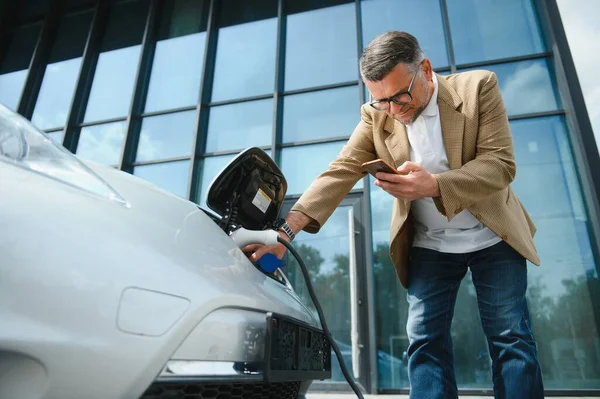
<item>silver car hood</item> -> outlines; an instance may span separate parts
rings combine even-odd
[[[275,304],[281,300],[281,290],[285,291],[287,299],[295,302],[294,308],[300,305],[301,311],[293,316],[316,327],[321,327],[315,316],[302,301],[289,284],[283,285],[262,273],[248,261],[247,257],[235,244],[198,205],[160,188],[142,179],[116,169],[88,161],[83,162],[125,198],[131,211],[148,219],[146,222],[154,224],[156,233],[160,238],[154,237],[167,247],[165,240],[171,240],[172,251],[169,255],[175,262],[178,258],[185,261],[178,264],[191,267],[193,272],[204,269],[219,276],[219,284],[223,281],[221,277],[227,276],[232,290],[238,290],[243,286],[247,287],[259,284],[254,289],[260,287],[261,296],[272,291]],[[220,267],[206,263],[208,252],[224,261]],[[287,303],[285,309],[289,312],[290,303]],[[262,309],[266,311],[277,311],[277,309]],[[144,235],[151,235],[147,229]]]

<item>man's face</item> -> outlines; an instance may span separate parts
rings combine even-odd
[[[414,122],[426,107],[429,102],[433,89],[432,71],[430,61],[426,58],[417,70],[417,75],[414,80],[410,94],[413,98],[407,105],[399,105],[391,101],[388,104],[389,108],[385,112],[391,117],[404,124],[409,124]],[[408,90],[415,73],[410,71],[406,64],[399,64],[387,75],[380,81],[375,82],[369,81],[364,81],[371,94],[371,101],[387,99],[400,93],[404,93]]]

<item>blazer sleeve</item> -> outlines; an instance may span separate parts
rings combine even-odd
[[[317,233],[358,180],[367,174],[361,168],[362,163],[375,159],[375,150],[373,142],[373,122],[371,114],[366,109],[367,105],[362,105],[361,110],[361,119],[351,136],[338,155],[329,165],[328,169],[316,178],[291,209],[293,211],[300,211],[313,220],[303,229],[310,233]]]
[[[482,85],[479,94],[479,129],[476,144],[476,155],[474,159],[466,163],[460,168],[437,174],[439,188],[441,196],[433,199],[436,206],[441,213],[451,220],[460,212],[481,200],[505,188],[514,180],[516,173],[516,165],[514,157],[512,137],[506,111],[495,74],[491,73],[486,82]]]

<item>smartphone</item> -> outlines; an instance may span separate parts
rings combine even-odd
[[[399,172],[382,159],[377,159],[372,161],[366,162],[361,165],[363,169],[364,169],[374,177],[376,177],[376,173],[379,172],[398,174]]]

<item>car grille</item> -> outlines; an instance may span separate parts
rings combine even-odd
[[[177,383],[157,382],[150,386],[140,399],[296,399],[298,395],[300,384],[299,382],[274,383],[235,383],[231,384],[181,383]]]

